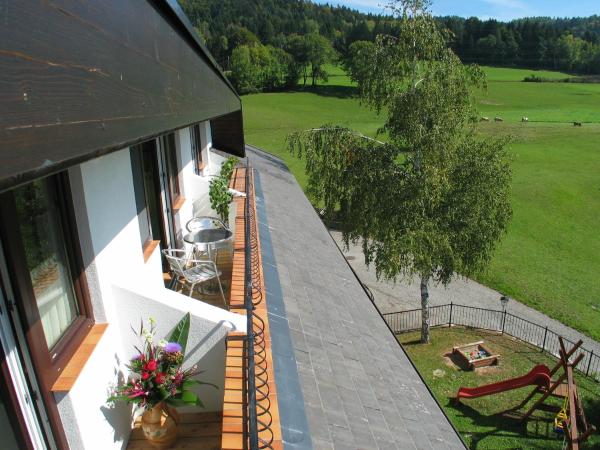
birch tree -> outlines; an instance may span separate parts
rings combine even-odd
[[[475,134],[476,113],[473,98],[474,89],[486,86],[484,74],[477,66],[464,66],[448,46],[446,33],[438,27],[429,11],[429,2],[424,0],[395,0],[388,6],[401,22],[399,36],[378,36],[369,66],[369,73],[360,80],[358,88],[362,102],[380,114],[383,123],[380,132],[386,136],[386,143],[371,139],[344,127],[329,125],[292,134],[288,138],[289,151],[306,160],[307,192],[313,203],[322,205],[327,216],[335,216],[343,225],[342,233],[345,245],[361,243],[366,265],[373,265],[378,278],[392,280],[417,278],[420,283],[422,314],[421,342],[429,342],[429,287],[432,282],[446,285],[456,276],[469,276],[483,269],[489,261],[511,218],[510,195],[511,171],[506,138],[482,139]]]

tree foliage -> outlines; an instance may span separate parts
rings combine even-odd
[[[288,141],[290,150],[305,159],[308,178],[308,193],[314,202],[323,205],[327,216],[337,214],[343,225],[344,243],[361,242],[366,263],[374,265],[377,276],[393,280],[417,277],[421,280],[421,297],[423,309],[423,341],[429,340],[428,309],[428,284],[430,280],[447,284],[456,275],[469,276],[485,267],[510,220],[511,210],[509,199],[511,172],[505,139],[478,139],[474,131],[475,116],[472,88],[484,85],[484,74],[476,67],[464,66],[447,45],[447,37],[427,10],[428,2],[419,0],[397,0],[391,5],[400,25],[398,36],[379,36],[367,67],[371,68],[358,83],[362,102],[385,116],[381,130],[387,134],[388,143],[379,143],[340,126],[327,126],[290,135]]]
[[[264,46],[260,44],[242,45],[234,49],[231,59],[231,68],[229,74],[230,79],[240,94],[265,91],[273,91],[296,83],[297,76],[294,70],[292,57],[283,50],[269,46]]]
[[[372,55],[375,50],[375,43],[368,41],[360,40],[354,42],[349,46],[347,54],[342,60],[343,67],[351,80],[363,86],[371,70],[368,66],[371,62]]]
[[[241,45],[263,44],[285,49],[285,40],[292,35],[320,34],[329,40],[334,49],[343,56],[347,58],[351,44],[356,41],[374,41],[378,35],[398,36],[400,21],[391,15],[364,14],[346,7],[336,7],[295,0],[184,0],[179,0],[186,13],[219,63],[227,70],[233,50]],[[600,15],[586,18],[557,19],[538,17],[502,22],[493,19],[483,20],[477,18],[443,17],[436,18],[437,23],[451,32],[450,45],[463,62],[485,64],[575,71],[582,73],[600,73]]]

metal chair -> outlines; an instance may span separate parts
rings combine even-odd
[[[228,229],[225,223],[220,219],[215,217],[207,216],[197,216],[188,221],[186,225],[186,229],[191,233],[196,232],[200,230],[207,229],[221,228]]]
[[[208,281],[216,279],[218,284],[225,308],[227,308],[227,305],[220,278],[221,273],[218,269],[215,262],[209,259],[197,259],[189,258],[185,250],[179,249],[166,249],[162,251],[169,264],[171,270],[179,283],[185,286],[190,286],[189,295],[191,297],[195,287],[200,284]]]

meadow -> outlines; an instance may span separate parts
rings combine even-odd
[[[478,107],[482,116],[503,117],[504,123],[486,122],[477,125],[481,135],[512,135],[511,151],[514,172],[512,200],[514,216],[507,234],[501,243],[488,270],[477,277],[478,281],[507,294],[595,338],[600,340],[600,240],[597,235],[600,228],[600,84],[550,83],[525,83],[519,80],[534,73],[545,78],[565,79],[566,74],[515,69],[485,68],[488,78],[488,90],[478,94]],[[331,68],[330,80],[316,87],[292,92],[250,95],[243,98],[246,141],[282,158],[303,186],[306,181],[303,162],[291,157],[286,148],[285,137],[289,132],[321,126],[326,123],[345,125],[373,137],[383,120],[359,104],[353,85],[339,68]],[[572,126],[575,121],[584,122],[581,128]],[[528,117],[529,123],[521,123],[521,117]]]

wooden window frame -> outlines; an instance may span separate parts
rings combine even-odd
[[[93,327],[95,322],[85,274],[85,268],[80,248],[72,196],[67,171],[52,176],[58,202],[59,218],[61,222],[65,247],[78,311],[77,316],[52,349],[48,348],[27,264],[17,217],[15,201],[11,191],[0,194],[0,238],[3,240],[6,262],[11,269],[11,282],[17,301],[17,308],[20,314],[27,345],[35,370],[48,416],[51,423],[55,438],[60,448],[69,448],[56,403],[52,393],[52,387]]]
[[[85,269],[80,249],[73,203],[67,172],[52,176],[53,189],[56,189],[58,206],[64,241],[78,312],[77,316],[53,347],[48,349],[46,358],[37,356],[38,362],[44,371],[43,378],[54,382],[94,324],[94,317],[85,274]],[[3,195],[0,201],[2,220],[5,227],[4,233],[6,250],[9,266],[13,268],[15,291],[19,298],[19,304],[26,322],[27,334],[33,337],[36,349],[31,353],[38,353],[40,342],[46,342],[45,336],[28,269],[16,214],[16,209],[12,192]],[[11,218],[3,215],[8,211],[12,211]]]

